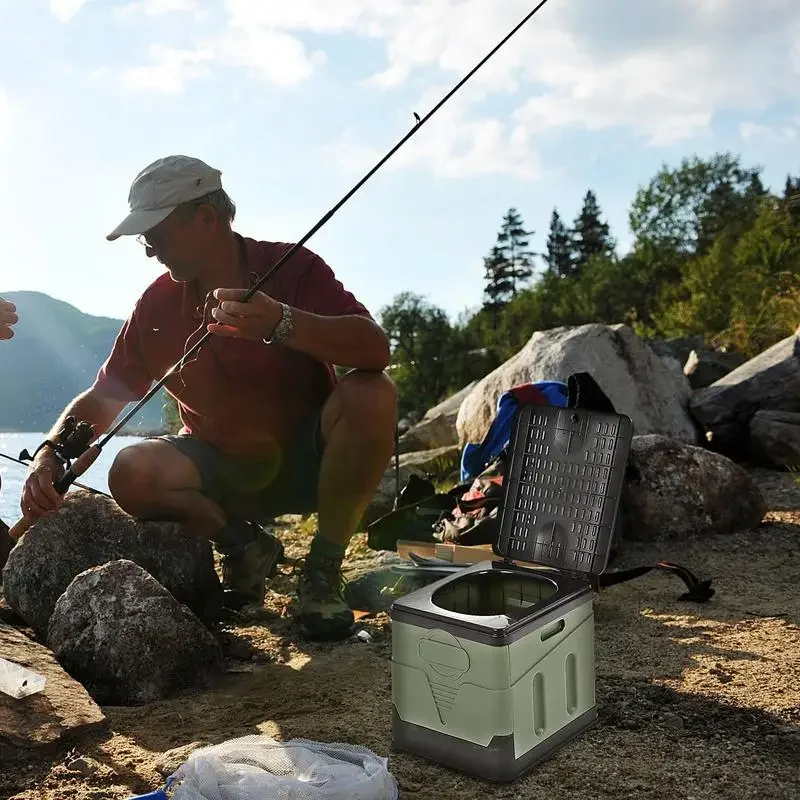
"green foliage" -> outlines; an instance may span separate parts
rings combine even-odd
[[[510,208],[504,217],[495,244],[484,259],[485,274],[484,309],[491,312],[495,321],[500,310],[517,295],[518,291],[528,283],[534,274],[533,252],[529,250],[529,237],[535,231],[526,231],[521,216],[515,208]]]
[[[422,296],[409,292],[403,292],[395,298],[394,302],[380,311],[380,322],[390,340],[392,364],[389,374],[398,388],[400,415],[418,414],[469,382],[485,367],[482,353],[469,353],[475,348],[476,342],[466,329],[454,328],[444,311],[426,301]]]
[[[573,272],[572,243],[570,235],[557,210],[555,208],[552,213],[546,253],[544,257],[548,273],[563,277],[570,276]]]
[[[486,260],[485,302],[476,313],[450,324],[444,312],[408,295],[398,298],[385,318],[392,326],[394,370],[404,409],[418,415],[445,396],[484,375],[519,351],[536,331],[588,323],[629,324],[640,336],[666,338],[700,334],[709,345],[735,349],[750,358],[796,330],[800,321],[800,178],[789,175],[777,196],[763,187],[759,167],[744,167],[737,156],[724,152],[707,159],[685,158],[675,167],[664,165],[649,183],[637,190],[628,213],[634,239],[630,251],[620,256],[593,190],[586,191],[572,227],[568,229],[557,209],[552,210],[542,273],[535,277],[533,257],[519,212],[510,208]]]
[[[635,197],[629,214],[630,228],[639,242],[646,242],[679,260],[681,256],[701,254],[710,249],[716,238],[729,224],[740,232],[748,227],[755,215],[757,200],[765,195],[759,176],[760,168],[743,168],[738,157],[725,152],[705,161],[697,157],[683,159],[678,168],[663,167],[646,187],[640,188]]]
[[[610,259],[613,255],[615,246],[611,237],[608,224],[602,220],[600,207],[594,192],[590,189],[585,193],[581,210],[575,220],[572,236],[572,244],[571,275],[580,275],[591,260],[599,258],[604,259]]]
[[[180,418],[177,402],[172,395],[165,393],[162,409],[162,418],[164,433],[171,434],[177,434],[180,430],[183,424]]]

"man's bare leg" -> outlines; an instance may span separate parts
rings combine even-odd
[[[188,532],[213,541],[222,556],[224,604],[235,610],[249,604],[261,605],[265,596],[265,579],[275,575],[283,553],[282,543],[269,532],[242,520],[229,520],[220,505],[201,492],[201,477],[193,461],[170,443],[158,440],[147,440],[121,450],[110,469],[108,481],[112,496],[124,511],[140,519],[169,520],[180,522]]]
[[[226,515],[218,504],[201,492],[201,477],[192,460],[167,442],[158,440],[145,440],[121,450],[117,455],[108,474],[108,486],[115,501],[127,513],[140,519],[173,520],[182,524],[187,531],[204,539],[213,539],[226,521]]]

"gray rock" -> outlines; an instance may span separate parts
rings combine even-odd
[[[688,377],[692,389],[696,390],[707,387],[721,379],[746,362],[746,358],[739,353],[718,351],[700,348],[692,350],[684,363],[683,372]]]
[[[653,541],[662,538],[682,538],[704,534],[726,534],[749,529],[759,524],[767,510],[767,503],[757,485],[746,471],[723,455],[657,435],[634,436],[629,459],[629,467],[622,495],[622,507],[625,521],[623,539]]]
[[[460,465],[461,448],[456,444],[418,452],[403,453],[400,457],[400,466],[405,467],[413,467],[437,477],[448,475]]]
[[[457,420],[460,444],[481,442],[495,417],[500,395],[517,384],[540,380],[566,381],[572,373],[588,372],[612,402],[617,411],[631,416],[637,434],[657,433],[691,443],[697,442],[697,430],[687,411],[690,388],[688,380],[679,370],[671,369],[646,342],[625,325],[590,324],[577,327],[563,327],[535,333],[518,353],[479,382],[461,405]]]
[[[408,562],[393,552],[381,552],[367,559],[363,559],[345,574],[345,583],[344,596],[351,608],[362,611],[387,611],[393,600],[408,592],[408,583],[403,576],[393,572],[391,568],[393,564],[404,564]]]
[[[678,361],[682,369],[692,351],[705,348],[704,338],[698,334],[697,336],[679,337],[665,340],[661,339],[648,340],[648,343],[655,352],[660,356],[664,358],[670,358]]]
[[[19,630],[0,623],[0,657],[16,663],[44,676],[47,683],[42,691],[19,700],[0,693],[0,763],[8,757],[25,757],[35,759],[34,753],[68,738],[72,741],[104,725],[106,721],[104,714],[87,692],[57,661],[52,652],[42,645],[33,641]]]
[[[689,407],[692,414],[702,427],[711,446],[723,452],[737,455],[741,453],[750,420],[757,411],[764,409],[783,411],[800,412],[800,330],[742,365],[711,385],[694,393],[691,397]]]
[[[129,559],[148,571],[181,602],[185,603],[204,620],[214,619],[221,597],[221,585],[214,568],[213,553],[209,543],[187,533],[176,523],[140,522],[123,512],[113,500],[81,490],[70,490],[57,514],[43,518],[35,523],[12,550],[3,572],[3,590],[9,606],[31,625],[41,638],[46,636],[49,619],[56,602],[76,575],[90,568],[119,559]]]
[[[756,461],[768,463],[774,466],[800,469],[800,413],[770,410],[762,410],[755,413],[749,422],[749,451]]]
[[[421,420],[399,438],[399,453],[428,450],[458,444],[458,433],[456,427],[456,422],[461,404],[475,386],[477,381],[473,381],[458,392],[427,411]]]
[[[80,573],[72,582],[57,602],[50,621],[47,643],[63,666],[82,683],[97,702],[107,705],[137,705],[157,701],[187,687],[203,684],[222,669],[223,659],[220,645],[212,634],[186,606],[180,603],[146,571],[131,561],[118,560]]]

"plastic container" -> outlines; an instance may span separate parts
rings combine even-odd
[[[45,677],[22,666],[13,662],[0,658],[0,691],[15,699],[20,699],[39,692],[44,689],[46,681]]]
[[[390,609],[392,624],[393,747],[489,780],[505,783],[521,775],[596,720],[594,646],[593,578],[605,569],[617,523],[623,480],[633,431],[631,420],[624,415],[558,407],[521,405],[512,423],[497,539],[492,548],[498,559],[475,564],[394,601]],[[541,566],[518,565],[513,559]]]

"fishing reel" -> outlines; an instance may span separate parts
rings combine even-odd
[[[78,420],[73,416],[68,416],[54,438],[54,440],[48,439],[38,446],[32,455],[25,448],[20,452],[19,459],[31,461],[45,447],[49,447],[69,471],[72,461],[80,457],[88,448],[90,442],[94,436],[94,429],[87,421]]]

